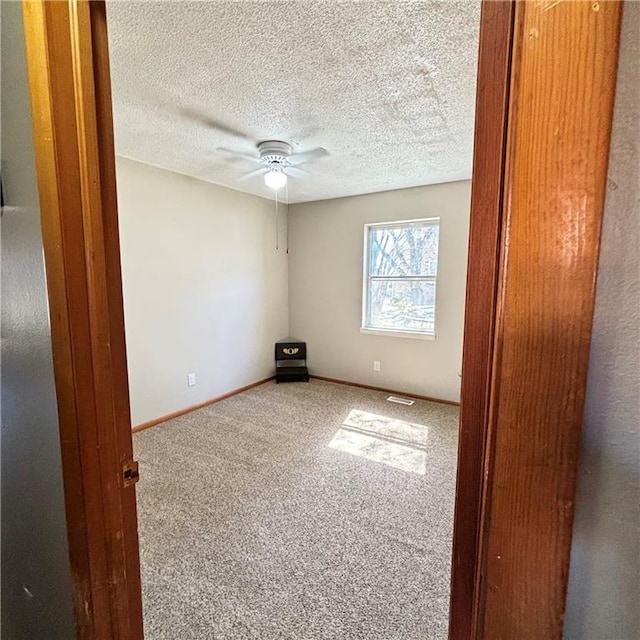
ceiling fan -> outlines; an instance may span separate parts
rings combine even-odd
[[[247,173],[240,177],[241,181],[249,180],[258,175],[264,175],[265,184],[276,191],[286,185],[289,177],[302,177],[310,174],[298,167],[303,164],[329,155],[328,151],[321,147],[298,153],[295,153],[291,144],[277,140],[267,140],[257,144],[257,155],[223,147],[218,147],[217,151],[235,158],[247,160],[260,166],[256,169]],[[251,134],[226,122],[187,105],[171,106],[179,115],[207,128],[215,130],[225,135],[239,138],[247,141],[251,140]]]
[[[258,156],[219,147],[218,151],[237,157],[245,159],[260,165],[257,169],[242,176],[239,180],[247,180],[259,175],[264,175],[265,184],[272,189],[277,190],[285,186],[289,177],[302,177],[310,174],[306,171],[298,167],[303,164],[329,155],[326,149],[320,147],[299,153],[294,153],[292,146],[286,142],[275,140],[262,141],[257,146]]]

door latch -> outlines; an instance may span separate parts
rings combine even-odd
[[[136,483],[140,479],[139,470],[139,466],[137,461],[131,460],[133,461],[126,462],[123,466],[123,481],[124,487],[130,486]]]

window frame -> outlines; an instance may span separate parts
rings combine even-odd
[[[360,333],[365,334],[428,340],[435,340],[437,334],[436,330],[437,290],[438,269],[440,244],[440,215],[430,217],[370,223],[365,223],[364,228],[363,257],[362,300],[362,307]],[[371,233],[372,229],[407,227],[412,226],[438,226],[438,258],[436,262],[436,276],[374,276],[370,274],[371,258]],[[434,304],[434,314],[433,331],[406,329],[394,327],[390,328],[372,326],[369,321],[370,317],[370,289],[371,283],[376,280],[417,281],[434,282],[436,302]]]

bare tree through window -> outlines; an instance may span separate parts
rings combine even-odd
[[[424,219],[397,223],[368,225],[366,229],[366,270],[364,327],[368,328],[427,333],[435,333],[435,299],[438,256],[439,219]]]

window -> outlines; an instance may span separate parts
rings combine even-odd
[[[435,313],[439,231],[439,217],[417,220],[365,225],[365,236],[362,333],[400,334],[409,337],[435,338]]]

